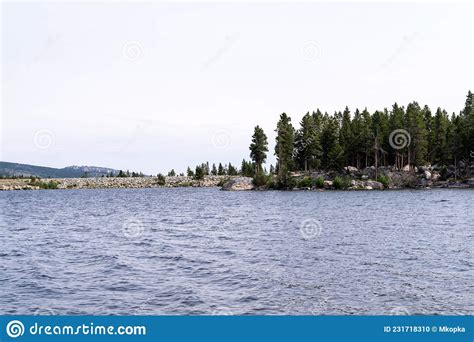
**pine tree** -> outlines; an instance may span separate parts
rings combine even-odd
[[[308,112],[302,119],[300,123],[301,128],[296,132],[295,139],[295,163],[306,171],[320,165],[321,147],[319,137],[316,130],[313,117]]]
[[[204,178],[204,170],[202,165],[197,165],[195,169],[195,173],[194,177],[196,180],[200,180]]]
[[[339,136],[341,146],[343,150],[343,164],[346,165],[353,164],[354,160],[353,159],[353,146],[354,138],[351,125],[351,121],[350,112],[347,105],[343,113],[342,120],[341,124],[340,137]]]
[[[322,130],[322,129],[324,122],[324,117],[320,110],[318,108],[315,113],[314,111],[312,114],[313,122],[316,132],[316,133],[320,138]]]
[[[431,112],[430,108],[426,105],[423,108],[423,113],[424,121],[427,132],[427,160],[429,163],[433,163],[433,159],[434,153],[433,149],[435,148],[436,144],[433,133],[434,131],[434,119]]]
[[[255,174],[254,167],[251,161],[247,162],[244,158],[242,161],[241,168],[241,174],[244,176],[249,177],[253,177]]]
[[[238,171],[229,161],[227,174],[230,176],[234,176],[238,175]]]
[[[337,120],[336,116],[335,116],[328,119],[323,128],[321,136],[321,144],[323,153],[322,162],[323,168],[327,170],[331,169],[336,170],[341,169],[344,165],[344,152],[339,142],[339,124]]]
[[[292,167],[292,161],[294,145],[294,129],[291,123],[291,118],[285,113],[280,114],[280,120],[278,121],[276,130],[277,134],[276,139],[275,153],[277,160],[279,182],[282,186],[286,187],[288,184],[289,172]]]
[[[404,107],[399,107],[397,103],[392,106],[392,110],[390,113],[389,122],[390,132],[394,132],[396,130],[404,129],[405,125],[404,124],[404,120],[405,112]],[[401,169],[404,165],[404,152],[406,151],[406,147],[398,149],[393,146],[393,144],[390,144],[389,153],[390,163],[395,165],[397,169]]]
[[[365,151],[363,137],[363,119],[359,110],[360,109],[356,109],[354,113],[354,117],[352,121],[353,138],[352,145],[352,149],[353,153],[352,154],[353,163],[359,170],[362,166],[362,162],[361,164],[362,157]]]
[[[455,113],[452,113],[450,121],[448,126],[447,133],[447,146],[449,157],[449,161],[456,165],[460,157],[461,144],[460,131],[461,121],[461,117],[456,115]]]
[[[190,177],[194,177],[194,173],[188,165],[187,172],[187,176]]]
[[[423,165],[426,163],[428,142],[427,137],[428,136],[425,125],[424,116],[417,102],[413,102],[407,106],[405,122],[406,128],[411,137],[411,144],[407,148],[407,162],[410,166]]]
[[[432,159],[433,163],[443,165],[447,165],[450,158],[450,148],[448,144],[448,140],[449,118],[446,111],[445,111],[438,107],[434,118],[432,136],[433,136]]]
[[[366,107],[361,114],[361,130],[360,134],[361,138],[361,150],[364,156],[364,164],[366,168],[371,165],[370,161],[372,154],[374,137],[371,130],[372,124],[372,119]]]
[[[215,163],[213,163],[211,173],[212,175],[216,176],[218,173]]]
[[[252,142],[249,147],[250,151],[250,156],[255,166],[255,174],[260,174],[262,171],[262,165],[266,160],[266,156],[267,158],[266,152],[268,152],[268,142],[267,137],[264,132],[262,128],[257,125],[254,129],[254,133],[252,137]]]
[[[225,173],[226,175],[225,170],[222,164],[220,162],[218,168],[218,173],[216,174],[221,175],[225,175]]]
[[[373,113],[372,120],[372,135],[374,138],[374,162],[377,167],[382,165],[386,166],[389,147],[389,133],[390,135],[389,126],[389,117],[387,109],[384,109],[384,111],[377,111]]]
[[[460,158],[468,159],[473,151],[474,153],[474,95],[469,91],[466,99],[464,108],[461,113],[460,125],[459,129],[460,137],[459,151],[458,154]]]

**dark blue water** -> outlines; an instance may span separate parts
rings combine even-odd
[[[244,314],[472,314],[474,308],[473,215],[474,190],[387,191],[381,192],[223,192],[216,189],[177,188],[173,189],[127,189],[0,192],[0,314],[131,314],[135,315]]]

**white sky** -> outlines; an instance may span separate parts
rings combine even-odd
[[[182,171],[203,161],[240,163],[244,156],[248,160],[250,138],[255,125],[261,125],[269,137],[271,151],[269,161],[273,163],[274,129],[280,112],[288,112],[296,126],[304,113],[318,108],[331,113],[348,105],[351,110],[367,106],[370,111],[390,106],[396,101],[404,106],[413,99],[434,109],[440,106],[451,112],[462,108],[468,89],[473,90],[473,17],[471,4],[454,4],[298,3],[227,4],[207,3],[82,3],[3,3],[1,44],[2,86],[1,116],[2,120],[0,160],[58,167],[76,164],[138,170],[152,174],[166,172],[171,168]]]

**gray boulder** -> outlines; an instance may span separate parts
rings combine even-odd
[[[364,189],[365,187],[365,185],[363,181],[355,180],[351,180],[351,188],[354,189]]]
[[[429,165],[421,166],[419,168],[422,172],[431,171],[432,169],[431,165],[427,164]]]
[[[326,189],[328,189],[332,187],[333,186],[333,182],[329,180],[325,180],[323,183],[323,187]]]
[[[369,181],[366,182],[366,189],[370,190],[373,189],[382,190],[384,189],[384,185],[381,182],[369,180]],[[371,189],[368,189],[369,188]]]
[[[438,181],[440,178],[440,174],[436,172],[433,172],[432,175],[431,180],[434,182]]]
[[[354,173],[358,172],[358,169],[356,167],[350,166],[346,166],[348,167],[343,168],[350,173]]]
[[[237,177],[227,182],[222,186],[222,190],[231,191],[253,190],[255,187],[253,183],[253,179],[249,177]]]

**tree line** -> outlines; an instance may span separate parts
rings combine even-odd
[[[290,171],[339,170],[347,166],[353,166],[359,169],[371,166],[393,166],[398,169],[407,168],[412,171],[416,166],[429,164],[441,166],[452,165],[466,165],[465,161],[474,158],[474,119],[473,94],[469,90],[463,109],[458,113],[448,114],[446,110],[439,108],[434,112],[426,105],[422,107],[416,102],[409,103],[406,107],[394,104],[391,109],[370,113],[366,108],[362,110],[356,109],[352,114],[347,106],[343,111],[337,111],[332,115],[317,110],[304,115],[297,130],[293,125],[289,116],[285,113],[281,114],[276,126],[276,142],[274,154],[277,158],[276,168],[269,171],[278,173],[278,181],[284,184],[288,178]],[[262,173],[261,165],[265,162],[268,149],[267,137],[260,127],[256,125],[250,148],[254,174],[258,178]]]

